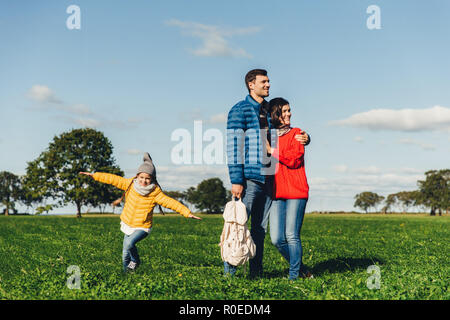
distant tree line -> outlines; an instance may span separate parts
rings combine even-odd
[[[169,196],[183,203],[187,202],[194,205],[197,211],[208,213],[222,213],[226,203],[231,199],[231,192],[225,188],[221,179],[219,178],[211,178],[202,181],[197,187],[191,187],[184,191],[170,191],[164,192]]]
[[[421,180],[417,181],[419,189],[412,191],[404,191],[389,195],[385,197],[369,191],[363,192],[356,195],[354,206],[363,210],[367,213],[371,207],[376,211],[381,205],[381,212],[386,213],[396,211],[406,212],[415,207],[423,211],[429,210],[431,215],[436,215],[438,212],[440,216],[444,210],[448,214],[450,207],[450,169],[444,169],[442,170],[430,170],[425,173],[425,180]]]
[[[124,172],[120,169],[112,155],[113,149],[111,142],[100,132],[93,129],[75,129],[54,137],[47,148],[34,160],[27,163],[26,174],[20,177],[10,172],[4,171],[0,172],[0,203],[4,208],[2,212],[7,215],[11,213],[17,213],[17,203],[32,209],[37,214],[43,213],[68,204],[73,204],[77,209],[77,217],[81,217],[82,208],[87,206],[97,208],[102,212],[116,199],[120,197],[122,191],[112,186],[99,183],[78,174],[80,172],[101,171],[123,176]],[[431,215],[441,214],[445,210],[447,214],[450,207],[450,169],[430,170],[425,173],[426,179],[418,182],[419,189],[415,191],[404,191],[389,195],[385,197],[369,191],[356,195],[354,206],[362,209],[367,213],[372,207],[375,211],[382,205],[381,211],[386,213],[401,209],[404,213],[413,207],[428,208]],[[222,212],[225,205],[231,198],[231,193],[224,188],[223,183],[219,178],[211,178],[202,181],[197,187],[191,187],[184,191],[163,191],[168,195],[185,204],[189,203],[198,211],[208,213],[217,213]]]
[[[2,213],[6,215],[17,212],[17,204],[23,205],[37,214],[43,213],[68,204],[76,205],[77,217],[81,217],[82,208],[87,206],[97,208],[102,212],[116,199],[120,197],[122,191],[112,186],[99,183],[80,175],[79,172],[88,172],[99,171],[124,176],[124,172],[120,169],[112,155],[113,148],[111,142],[100,132],[93,129],[75,129],[54,137],[48,148],[44,151],[34,160],[27,163],[26,174],[20,177],[10,172],[4,171],[0,172],[0,203],[4,208]],[[192,187],[184,192],[163,190],[168,195],[183,202],[189,202],[197,209],[203,212],[221,212],[227,200],[231,198],[229,191],[227,192],[219,178],[213,178],[202,181],[196,188]]]

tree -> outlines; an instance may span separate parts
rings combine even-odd
[[[403,213],[404,213],[408,212],[409,208],[410,208],[418,204],[418,198],[419,192],[417,191],[403,191],[398,193],[398,197],[399,201],[402,206]]]
[[[191,203],[195,205],[198,209],[202,211],[206,210],[206,212],[211,213],[215,213],[222,212],[227,201],[227,192],[223,185],[223,183],[220,178],[210,178],[202,181],[197,187],[198,188],[190,187],[186,192],[186,200]]]
[[[4,211],[5,215],[9,215],[10,208],[15,212],[15,201],[20,201],[21,187],[20,178],[12,173],[7,171],[2,171],[0,174],[0,200],[2,205],[6,207]]]
[[[88,204],[93,207],[98,207],[101,213],[105,212],[107,206],[111,205],[112,202],[121,197],[123,191],[116,188],[110,185],[105,184],[92,181],[92,179],[88,179],[91,187],[94,187],[95,191],[93,190],[90,194]],[[107,167],[99,167],[96,171],[109,173],[121,176],[124,176],[124,173],[118,167],[111,166]]]
[[[450,207],[450,169],[445,169],[443,170],[430,170],[425,173],[426,179],[424,180],[419,180],[418,182],[420,194],[418,202],[426,207],[430,208],[430,215],[435,215],[437,210],[441,216],[442,210],[446,210],[447,212]]]
[[[42,206],[40,206],[36,208],[36,214],[41,214],[45,212],[47,212],[47,213],[54,208],[52,207],[54,206],[46,204],[48,205]]]
[[[184,205],[186,200],[186,194],[185,192],[177,191],[164,191],[165,194],[170,197],[178,201]]]
[[[385,201],[385,205],[382,210],[385,214],[386,213],[393,209],[391,208],[397,204],[397,194],[389,194]]]
[[[403,191],[397,193],[388,195],[388,196],[385,201],[385,206],[382,210],[386,212],[394,206],[396,206],[401,209],[403,213],[405,213],[413,206],[419,205],[418,200],[419,191]]]
[[[367,213],[369,208],[374,207],[374,208],[383,201],[384,197],[372,192],[363,192],[355,196],[355,200],[354,207],[358,207],[362,209]]]
[[[21,199],[24,204],[29,208],[44,203],[41,207],[44,208],[50,208],[48,204],[46,203],[46,199],[50,197],[50,193],[47,185],[42,183],[46,176],[49,172],[45,170],[47,169],[41,167],[39,158],[27,163],[26,175],[22,177],[22,188]],[[37,207],[35,213],[39,214],[43,212],[43,209],[37,210]]]
[[[41,153],[37,159],[29,163],[27,168],[28,190],[30,200],[49,197],[57,202],[54,206],[74,203],[77,209],[77,217],[81,217],[81,208],[88,205],[96,207],[109,202],[121,196],[121,191],[109,185],[105,185],[79,175],[79,172],[88,172],[99,171],[111,173],[123,176],[123,173],[116,164],[112,154],[113,148],[111,142],[100,132],[89,128],[73,130],[54,137],[47,150]]]

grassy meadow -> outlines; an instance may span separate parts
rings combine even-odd
[[[175,214],[161,215],[155,214],[153,232],[137,245],[142,261],[140,268],[134,273],[122,274],[121,257],[123,234],[119,231],[119,215],[87,216],[77,220],[74,216],[0,216],[0,299],[22,299],[149,299],[166,300],[193,299],[197,300],[250,299],[300,300],[311,299],[431,299],[450,300],[450,216],[434,217],[422,215],[346,215],[306,214],[302,230],[303,261],[314,274],[314,279],[302,279],[292,282],[287,279],[289,266],[271,243],[269,233],[266,237],[264,261],[265,272],[263,278],[249,279],[245,268],[239,268],[235,278],[223,277],[223,263],[220,257],[219,239],[223,225],[222,215],[201,215],[202,221],[187,219]],[[379,288],[368,289],[368,277],[375,277],[366,271],[373,264],[379,268]],[[74,265],[79,268],[79,289],[70,289],[66,282],[74,273],[67,268]]]

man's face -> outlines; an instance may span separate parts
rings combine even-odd
[[[269,96],[269,92],[270,84],[269,78],[266,76],[261,75],[257,75],[255,80],[251,82],[249,82],[250,93],[253,93],[252,92],[257,96],[264,98]]]

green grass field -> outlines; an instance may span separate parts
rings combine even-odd
[[[223,265],[218,244],[223,222],[221,215],[204,215],[201,222],[175,215],[155,215],[153,232],[137,245],[142,261],[141,267],[133,274],[121,274],[121,255],[123,234],[119,231],[119,216],[86,216],[81,219],[64,216],[0,216],[0,299],[211,299],[270,299],[285,300],[324,299],[450,299],[449,285],[450,275],[450,217],[383,215],[306,215],[302,229],[303,261],[314,274],[314,279],[301,279],[293,283],[287,279],[288,265],[271,243],[269,233],[266,237],[264,263],[265,271],[264,278],[248,279],[244,268],[240,267],[235,278],[223,278]],[[371,264],[380,268],[380,289],[369,289],[366,282],[371,275],[366,270]],[[66,272],[71,265],[79,266],[80,273],[80,289],[68,289],[67,280],[72,274]]]

